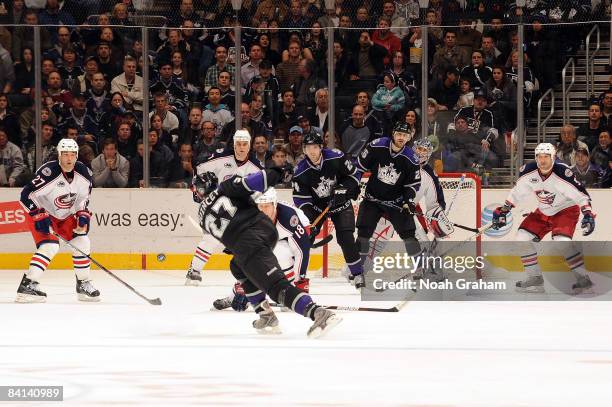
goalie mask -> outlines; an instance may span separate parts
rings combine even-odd
[[[214,173],[209,171],[202,174],[198,174],[193,177],[192,184],[192,190],[194,194],[194,200],[197,195],[199,202],[204,199],[204,197],[212,192],[217,189],[218,183],[218,178]]]
[[[433,152],[433,148],[432,143],[427,139],[423,138],[415,141],[413,147],[413,149],[419,158],[420,160],[420,164],[426,164],[429,160]]]

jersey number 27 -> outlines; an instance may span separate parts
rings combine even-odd
[[[210,211],[205,218],[204,222],[206,230],[216,238],[220,240],[224,233],[232,218],[236,214],[237,208],[232,203],[230,199],[226,197],[220,197],[212,206]]]

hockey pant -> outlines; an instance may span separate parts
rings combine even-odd
[[[242,231],[229,249],[233,252],[234,256],[230,264],[230,269],[234,277],[240,282],[249,301],[257,312],[261,311],[260,305],[267,295],[275,302],[283,305],[304,316],[313,319],[316,306],[309,295],[296,288],[286,279],[281,267],[272,250],[277,242],[278,236],[275,226],[263,213],[259,213],[255,222],[248,228]]]

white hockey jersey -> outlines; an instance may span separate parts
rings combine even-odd
[[[196,174],[202,174],[206,172],[213,172],[217,176],[219,184],[235,175],[244,176],[248,175],[263,169],[262,163],[251,153],[248,158],[248,159],[241,163],[236,160],[232,150],[226,150],[222,151],[218,151],[196,167]]]
[[[439,180],[431,166],[428,163],[422,166],[420,171],[421,175],[421,183],[414,199],[415,204],[422,204],[424,199],[425,209],[423,212],[427,212],[439,206],[443,209],[445,209],[445,201],[443,191],[440,185]]]
[[[556,161],[551,172],[546,178],[539,173],[536,162],[532,162],[521,167],[519,178],[515,186],[510,192],[507,202],[515,206],[520,202],[531,194],[535,194],[538,202],[538,208],[544,215],[551,216],[562,210],[575,205],[584,206],[590,206],[590,196],[584,187],[576,178],[570,167],[563,163]]]
[[[279,236],[278,241],[273,251],[287,279],[291,281],[294,277],[305,276],[309,262],[310,248],[311,244],[308,236],[307,229],[310,224],[309,220],[303,211],[286,202],[277,202],[277,214],[276,227]]]
[[[92,171],[79,161],[75,164],[73,179],[70,183],[61,168],[58,161],[51,161],[41,166],[36,172],[34,179],[25,186],[21,194],[21,203],[29,211],[42,208],[51,216],[60,220],[65,219],[79,211],[87,209],[92,186]]]

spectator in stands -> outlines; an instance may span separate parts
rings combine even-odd
[[[76,85],[78,76],[84,74],[84,72],[80,65],[77,61],[77,51],[72,46],[68,46],[62,50],[62,61],[58,69],[63,82],[62,88],[71,89]]]
[[[272,153],[268,149],[268,138],[264,135],[254,135],[252,143],[252,149],[254,153],[256,158],[264,165],[272,157]]]
[[[70,13],[64,9],[60,9],[60,5],[58,0],[47,0],[45,9],[39,12],[39,23],[42,25],[52,26],[50,28],[51,35],[55,37],[57,33],[55,26],[65,25],[70,26],[75,26],[76,22]]]
[[[180,118],[186,117],[186,109],[188,105],[188,95],[184,90],[182,81],[174,78],[173,73],[172,64],[170,60],[160,62],[159,76],[159,80],[149,88],[152,94],[161,93],[165,93],[168,97],[168,103],[172,111]]]
[[[473,50],[480,49],[482,42],[481,37],[481,33],[473,27],[473,19],[466,14],[460,14],[459,19],[459,29],[457,33],[456,42],[457,47],[463,50],[467,55],[471,54]]]
[[[22,112],[19,116],[19,127],[22,140],[21,147],[27,151],[27,149],[35,140],[34,132],[35,120],[34,102],[32,101],[31,106]],[[47,122],[51,124],[52,128],[57,124],[57,118],[53,112],[47,107],[43,105],[41,109],[41,120],[43,123]]]
[[[74,86],[74,88],[70,90],[75,93],[81,92],[83,93],[91,88],[91,84],[92,78],[94,74],[99,72],[99,65],[97,59],[92,56],[85,59],[84,68],[84,74],[77,77],[77,80]]]
[[[429,95],[438,102],[438,110],[452,110],[458,102],[461,91],[458,84],[459,72],[457,68],[453,66],[448,66],[445,71],[443,79],[435,79],[432,83],[429,89]]]
[[[264,32],[259,34],[257,39],[258,43],[262,49],[263,59],[265,61],[269,61],[272,66],[276,66],[281,63],[281,54],[275,50],[270,48],[270,34]],[[261,70],[261,64],[260,67]]]
[[[340,89],[342,88],[348,79],[349,74],[348,73],[349,56],[345,48],[345,44],[338,40],[334,40],[334,78],[336,86]]]
[[[179,121],[177,116],[171,111],[171,107],[168,103],[168,98],[167,94],[159,92],[154,94],[154,103],[155,107],[154,111],[149,114],[150,119],[154,114],[158,114],[162,119],[163,125],[163,129],[169,132],[179,129]]]
[[[175,154],[173,152],[165,143],[161,142],[157,131],[150,129],[149,132],[149,146],[153,148],[153,151],[157,151],[161,156],[165,167],[169,169],[171,164],[175,158]]]
[[[27,47],[23,47],[20,62],[17,62],[14,67],[15,79],[13,92],[22,94],[29,95],[34,87],[35,78],[34,75],[34,61],[33,50]]]
[[[443,122],[438,115],[437,102],[434,98],[428,98],[427,107],[427,126],[426,133],[424,130],[421,137],[426,137],[432,144],[433,150],[430,162],[436,173],[443,172],[441,157],[442,148],[441,141],[446,135],[447,123]]]
[[[525,63],[523,71],[524,79],[524,103],[526,108],[529,108],[532,98],[533,92],[536,91],[536,81],[531,70],[527,65],[527,56],[525,53],[524,59]],[[512,51],[511,56],[510,54],[511,65],[508,69],[506,74],[517,87],[518,80],[518,61],[519,55],[518,51]]]
[[[8,4],[8,7],[4,7],[7,9],[7,13],[0,22],[3,24],[22,24],[25,13],[27,11],[24,0],[12,0],[12,2]]]
[[[252,20],[254,26],[258,26],[264,21],[270,21],[274,19],[274,18],[278,18],[282,21],[285,17],[288,11],[288,8],[285,2],[281,1],[273,0],[263,0],[258,3],[257,8],[253,16]]]
[[[61,87],[62,81],[59,72],[52,72],[48,75],[46,91],[43,91],[43,98],[51,97],[51,104],[56,115],[61,115],[62,111],[71,107],[73,96],[71,92]]]
[[[189,188],[194,174],[194,168],[192,163],[193,153],[192,145],[188,143],[184,143],[179,146],[178,153],[170,167],[169,180],[169,187],[174,188]]]
[[[386,72],[383,77],[383,84],[379,86],[372,98],[372,106],[375,111],[379,112],[379,120],[384,123],[385,134],[390,134],[390,131],[393,125],[392,120],[396,113],[403,109],[405,105],[405,99],[404,92],[399,88],[397,76],[391,72]]]
[[[92,79],[91,88],[84,93],[86,100],[86,104],[87,112],[99,127],[104,125],[101,122],[102,118],[106,112],[110,110],[111,106],[111,96],[107,89],[107,82],[104,76],[101,72],[93,74]]]
[[[22,146],[22,142],[20,134],[20,130],[17,116],[9,107],[8,96],[0,92],[0,126],[6,133],[10,142],[16,145],[21,148]]]
[[[246,90],[246,86],[253,77],[259,75],[260,71],[259,66],[263,59],[262,49],[259,44],[252,44],[250,48],[249,55],[249,62],[241,67],[241,77],[243,89]],[[273,66],[270,73],[274,75],[274,68]]]
[[[348,71],[351,80],[362,79],[376,79],[384,71],[384,59],[387,53],[385,48],[373,42],[368,31],[362,31],[359,36],[358,46],[353,52],[349,61],[349,66]]]
[[[100,41],[96,48],[96,59],[98,63],[98,72],[101,72],[104,76],[108,83],[115,77],[120,74],[120,70],[117,61],[112,57],[111,50],[111,44],[105,41]]]
[[[152,114],[150,121],[150,128],[156,130],[160,142],[164,143],[174,151],[178,150],[178,142],[179,134],[180,130],[178,128],[171,131],[167,131],[167,130],[163,128],[163,120],[161,116],[157,114]],[[132,127],[132,134],[140,134],[141,132],[136,133]]]
[[[375,20],[374,22],[369,14],[368,8],[364,5],[361,6],[356,9],[355,19],[353,25],[355,28],[368,29],[375,25]]]
[[[497,128],[502,134],[515,128],[515,122],[517,103],[516,87],[506,75],[504,66],[497,66],[492,69],[492,76],[486,83],[485,88],[488,100],[490,100],[489,109],[493,114],[497,121]]]
[[[54,128],[52,124],[48,122],[43,122],[41,128],[42,164],[52,160],[57,159],[57,152],[56,147],[53,142],[54,134]],[[36,160],[36,146],[31,142],[26,155],[26,162],[30,173],[34,173],[37,169]],[[29,137],[31,140],[35,140],[36,135],[33,128],[30,128],[30,133]]]
[[[559,50],[557,38],[553,31],[544,27],[543,23],[546,20],[544,16],[537,14],[532,17],[531,30],[526,30],[525,41],[527,48],[527,53],[531,62],[534,74],[540,82],[542,94],[550,88],[554,86],[555,78],[556,62],[559,56]]]
[[[323,138],[324,133],[322,129],[318,127],[311,125],[310,121],[308,117],[303,115],[299,115],[297,118],[297,125],[301,127],[303,131],[303,135],[311,132],[315,132],[322,136]]]
[[[287,163],[287,159],[288,153],[283,145],[274,145],[272,148],[272,152],[271,159],[265,163],[267,169],[274,166],[282,167]]]
[[[588,122],[580,125],[577,131],[578,139],[586,144],[591,151],[598,143],[600,133],[606,130],[607,126],[602,114],[601,107],[598,103],[595,102],[590,104],[588,112]]]
[[[303,11],[299,0],[291,0],[288,13],[282,21],[280,26],[283,28],[293,28],[299,30],[308,27],[308,21],[304,17]],[[286,35],[287,31],[285,31],[282,33]]]
[[[120,155],[127,159],[128,161],[135,157],[136,153],[136,135],[132,132],[131,125],[127,121],[123,121],[118,127],[114,138],[116,142],[116,147]]]
[[[602,113],[606,120],[609,126],[612,124],[612,118],[610,117],[612,114],[612,90],[607,90],[609,91],[604,92],[603,99],[603,106]]]
[[[288,60],[278,65],[277,74],[278,81],[280,86],[281,92],[291,88],[291,85],[297,80],[299,73],[299,67],[301,51],[301,46],[299,42],[295,41],[289,43],[288,50]]]
[[[316,74],[323,74],[324,72],[326,62],[327,40],[323,31],[321,23],[315,20],[312,24],[311,29],[306,33],[304,43],[304,50],[308,49],[311,54],[313,59],[316,63]]]
[[[10,54],[0,43],[0,93],[11,93],[13,89],[15,81],[15,73],[12,59]]]
[[[280,86],[276,77],[272,73],[272,66],[271,62],[267,60],[263,60],[259,65],[259,76],[263,84],[260,90],[264,99],[266,106],[273,106],[276,101],[278,101],[280,93]],[[253,90],[252,84],[253,78],[247,87],[247,91],[244,97],[251,97]]]
[[[142,139],[138,139],[136,143],[137,147],[137,155],[130,160],[129,181],[129,187],[138,188],[144,188],[144,182],[143,157],[145,151],[144,144]],[[160,187],[164,186],[168,171],[164,164],[162,157],[157,151],[153,151],[151,146],[149,146],[150,181],[152,186]]]
[[[421,136],[419,117],[414,109],[410,109],[406,111],[403,120],[408,126],[408,133],[410,136],[409,142],[419,139]]]
[[[365,111],[361,105],[356,104],[352,110],[352,116],[344,122],[339,131],[342,149],[347,156],[351,158],[356,158],[363,148],[371,141],[382,136],[380,133],[374,133],[380,129],[373,129],[368,126],[365,120]]]
[[[200,163],[209,158],[216,151],[224,148],[223,144],[219,142],[215,139],[215,135],[216,131],[214,123],[207,121],[202,121],[202,131],[199,138],[194,140],[193,144],[193,162],[196,166]]]
[[[202,114],[202,108],[195,106],[190,109],[188,120],[188,125],[181,129],[180,135],[178,138],[178,143],[181,144],[186,143],[192,145],[198,140],[200,139],[202,132],[202,125],[203,121]]]
[[[391,24],[387,17],[384,16],[379,18],[378,23],[378,29],[374,31],[371,38],[372,42],[386,49],[386,54],[383,59],[384,66],[389,66],[392,60],[394,54],[402,49],[400,38],[397,36],[390,30]]]
[[[482,51],[476,50],[471,53],[471,65],[464,67],[461,71],[461,79],[465,78],[469,79],[473,90],[477,90],[484,87],[487,82],[491,77],[492,69],[489,67],[484,65],[484,60]]]
[[[280,105],[276,110],[278,117],[276,120],[278,125],[281,126],[287,130],[291,125],[297,121],[297,118],[300,114],[300,110],[296,107],[293,90],[289,89],[282,92],[282,101]]]
[[[246,103],[241,103],[241,129],[247,129],[251,135],[261,134],[265,134],[265,129],[263,123],[254,121],[251,116],[250,104]],[[233,146],[233,136],[236,130],[235,119],[226,124],[223,128],[221,134],[219,141],[226,143],[227,146]]]
[[[11,49],[12,56],[16,61],[20,61],[23,47],[28,47],[34,50],[34,33],[33,26],[38,25],[39,23],[39,19],[36,11],[28,9],[24,12],[23,21],[24,25],[21,25],[14,28],[12,39],[12,51]],[[43,51],[52,47],[52,39],[50,34],[46,27],[41,27],[40,32],[41,44],[41,48]]]
[[[58,131],[63,132],[69,127],[74,127],[77,131],[79,145],[83,145],[85,143],[93,143],[95,147],[98,137],[103,135],[101,123],[96,122],[88,113],[86,105],[86,98],[84,94],[80,93],[73,96],[71,107],[63,110]]]
[[[444,45],[438,49],[434,55],[432,70],[435,78],[443,78],[446,71],[449,67],[456,67],[461,69],[469,64],[469,57],[466,52],[456,46],[456,32],[452,30],[447,30],[444,35]]]
[[[314,61],[306,59],[302,59],[298,65],[299,76],[294,83],[293,88],[295,101],[299,109],[306,114],[309,114],[315,107],[315,92],[319,89],[326,88],[326,81],[317,76],[316,68],[316,64]]]
[[[374,138],[383,137],[383,129],[381,123],[376,116],[375,112],[372,108],[370,102],[370,98],[367,92],[362,91],[357,93],[355,100],[355,104],[362,106],[365,115],[364,117],[364,121],[366,125],[371,131],[374,135],[380,135]],[[346,120],[352,120],[352,109],[350,114]]]
[[[57,66],[62,65],[63,61],[63,50],[70,48],[76,48],[71,39],[71,28],[64,26],[60,26],[57,30],[57,40],[50,49],[45,51],[45,57],[52,58]]]
[[[589,161],[589,150],[584,148],[578,148],[575,154],[575,158],[576,164],[571,168],[578,181],[588,188],[596,187],[595,188],[600,187],[603,174],[603,170],[598,166]]]
[[[503,54],[496,46],[495,41],[492,35],[487,32],[482,37],[482,51],[484,59],[484,64],[488,66],[502,65],[506,63],[507,56]]]
[[[406,18],[415,19],[419,17],[418,2],[411,2],[410,6],[403,5],[408,8],[413,12],[410,14],[401,14],[396,11],[396,3],[392,0],[385,0],[383,3],[382,16],[386,18],[390,23],[391,31],[394,35],[402,39],[408,34],[410,25]],[[414,8],[415,4],[417,6],[416,11]],[[398,4],[402,4],[402,2],[398,2]],[[414,12],[416,12],[416,16],[414,16]]]
[[[101,126],[99,130],[99,134],[102,139],[112,136],[119,124],[123,119],[127,111],[125,107],[125,102],[121,93],[119,92],[113,92],[111,95],[111,104],[110,109],[105,112],[100,120]]]
[[[123,188],[127,186],[129,177],[129,161],[119,153],[118,154],[116,141],[111,138],[107,138],[103,140],[102,149],[102,153],[95,158],[91,164],[93,175],[93,183],[95,187],[116,188]]]
[[[205,78],[204,83],[204,92],[207,92],[210,87],[218,85],[218,77],[221,72],[228,72],[230,75],[230,81],[233,81],[233,75],[235,75],[235,66],[228,63],[228,55],[227,50],[225,46],[220,45],[215,48],[215,57],[216,63],[207,69]]]
[[[26,182],[23,175],[26,168],[22,153],[19,147],[10,141],[6,129],[0,127],[0,187],[12,187],[23,186]]]
[[[173,14],[172,16],[168,21],[168,26],[173,27],[181,27],[186,20],[190,20],[194,23],[194,27],[199,28],[203,26],[200,16],[195,12],[193,4],[193,0],[180,0],[179,14]]]
[[[358,41],[358,36],[354,30],[351,30],[352,26],[352,22],[351,17],[347,14],[342,14],[339,18],[339,24],[337,28],[334,33],[334,40],[340,43],[347,50],[351,50],[357,47]]]
[[[592,151],[590,159],[592,163],[600,167],[603,170],[601,183],[603,188],[608,188],[612,186],[612,139],[609,130],[603,130],[599,136],[599,143]]]
[[[480,131],[486,133],[491,131],[495,134],[494,138],[497,138],[497,127],[492,112],[487,108],[488,100],[486,91],[483,89],[474,92],[474,102],[473,106],[461,108],[456,115],[455,119],[460,116],[466,118],[470,131],[475,133]]]
[[[325,133],[328,129],[328,125],[329,103],[329,92],[327,88],[320,88],[315,93],[316,108],[308,115],[309,122],[313,124],[316,127],[321,128]]]
[[[202,116],[204,120],[215,123],[218,132],[216,135],[217,139],[219,137],[224,126],[232,121],[233,117],[231,113],[224,104],[221,103],[221,92],[219,88],[215,87],[211,87],[208,91],[208,103],[204,108]]]
[[[233,115],[235,111],[235,90],[231,83],[231,76],[229,72],[225,71],[220,71],[218,78],[218,87],[221,93],[221,101],[228,109]],[[204,104],[209,103],[206,99]]]
[[[577,140],[576,131],[575,127],[570,124],[566,124],[561,128],[560,135],[560,139],[557,145],[557,158],[571,167],[576,164],[575,156],[578,149],[584,149],[588,150],[588,146],[581,141]]]
[[[449,126],[449,130],[445,142],[445,152],[443,153],[444,171],[448,172],[467,171],[479,171],[483,168],[490,169],[496,164],[497,160],[495,154],[490,150],[494,140],[489,132],[479,131],[474,132],[469,126],[465,116],[455,116],[454,126]]]
[[[299,161],[300,161],[304,158],[303,145],[302,147],[303,135],[303,129],[299,126],[292,126],[289,131],[289,142],[283,146],[286,152],[286,159],[288,163],[295,167]]]
[[[143,94],[144,85],[142,77],[136,74],[137,63],[134,57],[126,56],[123,63],[123,73],[113,78],[111,82],[111,93],[119,92],[122,96],[124,100],[126,109],[142,112],[144,99]]]
[[[271,139],[272,133],[272,122],[267,110],[264,110],[264,104],[262,95],[256,93],[253,97],[250,103],[249,102],[251,116],[252,120],[263,125],[264,132],[263,134],[267,137]]]
[[[507,58],[510,54],[511,48],[510,36],[508,31],[504,25],[502,17],[499,15],[493,15],[491,18],[489,27],[485,32],[487,36],[491,37],[496,49],[500,51],[502,58]],[[505,59],[501,63],[506,63]]]

